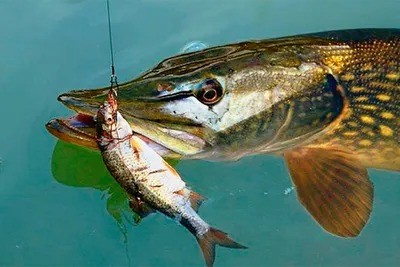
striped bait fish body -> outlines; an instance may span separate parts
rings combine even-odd
[[[111,174],[130,196],[132,208],[143,216],[155,211],[159,211],[167,216],[176,220],[185,227],[196,237],[204,256],[207,266],[212,266],[215,258],[215,244],[231,248],[246,248],[227,237],[225,233],[213,228],[197,214],[200,203],[206,199],[188,188],[185,183],[174,169],[142,140],[134,135],[129,124],[117,110],[117,104],[116,100],[110,90],[108,99],[100,108],[97,114],[97,122],[98,142],[104,162]]]

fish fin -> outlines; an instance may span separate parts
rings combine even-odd
[[[283,154],[285,159],[300,202],[320,225],[328,232],[343,237],[355,237],[359,235],[369,219],[373,204],[373,185],[368,176],[367,170],[356,156],[342,148],[303,147]]]
[[[169,171],[175,175],[173,176],[179,179],[181,179],[180,175],[179,174],[167,161],[163,160],[163,162]]]
[[[187,201],[188,199],[192,208],[195,212],[198,212],[198,210],[203,201],[207,200],[208,199],[195,192],[186,188],[184,188],[180,190],[175,192],[175,193],[180,195],[184,197]]]
[[[208,199],[207,198],[195,192],[190,190],[189,199],[192,209],[196,212],[198,212],[199,208],[204,201]]]
[[[215,259],[215,245],[218,245],[229,248],[242,249],[247,249],[247,247],[240,244],[236,242],[229,238],[227,234],[219,230],[212,228],[210,228],[205,234],[201,236],[197,236],[197,240],[201,249],[203,256],[208,267],[213,266]]]
[[[130,208],[141,217],[143,218],[147,216],[152,213],[153,213],[157,212],[152,208],[149,205],[138,198],[134,197],[136,198],[130,198],[129,203]]]
[[[132,136],[130,139],[130,144],[132,148],[137,159],[140,159],[140,151],[142,148],[141,144],[135,139],[135,136]]]

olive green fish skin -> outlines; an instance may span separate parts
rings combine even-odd
[[[283,152],[299,146],[343,146],[358,155],[366,166],[393,169],[400,165],[399,123],[400,57],[400,29],[362,29],[335,31],[240,43],[210,48],[202,51],[176,56],[165,60],[151,70],[136,79],[121,85],[119,93],[119,111],[128,119],[133,129],[172,150],[189,158],[199,158],[209,160],[236,160],[246,155],[267,153],[279,155]],[[107,88],[102,89],[73,91],[58,97],[64,104],[78,112],[93,114],[107,94]],[[222,88],[222,96],[210,105],[201,98],[205,80],[212,80],[215,88]]]

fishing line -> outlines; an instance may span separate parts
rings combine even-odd
[[[111,67],[110,90],[115,94],[113,95],[117,96],[117,92],[119,88],[117,77],[115,69],[114,56],[113,44],[112,35],[111,22],[110,7],[109,0],[106,0],[107,8],[108,29],[109,37],[110,53],[111,63]],[[122,221],[122,226],[118,223],[117,223],[119,228],[122,233],[124,240],[125,247],[125,251],[128,262],[128,266],[131,266],[131,259],[129,253],[128,235],[128,231],[126,226]]]
[[[106,0],[107,6],[107,14],[108,22],[109,42],[110,48],[111,68],[111,77],[110,81],[111,85],[110,89],[113,90],[115,95],[117,95],[117,91],[113,89],[114,85],[118,91],[119,88],[117,80],[116,71],[115,73],[114,55],[113,44],[112,35],[111,22],[110,7],[109,0]]]

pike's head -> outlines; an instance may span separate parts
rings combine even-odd
[[[160,154],[165,157],[212,158],[234,158],[257,151],[260,145],[275,140],[282,141],[276,135],[284,123],[289,113],[290,106],[279,106],[311,84],[319,82],[319,77],[324,75],[322,68],[310,63],[304,63],[292,52],[287,49],[284,41],[248,42],[211,48],[201,51],[180,55],[164,60],[154,68],[135,79],[120,85],[118,92],[118,110],[130,125],[133,131],[149,144]],[[106,99],[109,87],[97,89],[75,90],[59,95],[58,100],[78,114],[74,117],[66,119],[53,119],[47,125],[47,129],[58,138],[87,147],[95,147],[93,117]],[[307,131],[311,128],[302,127],[299,131]]]

